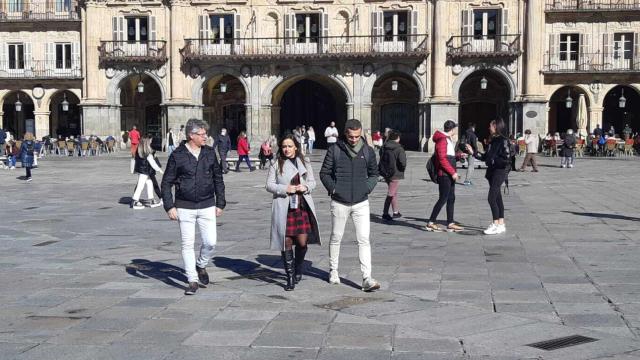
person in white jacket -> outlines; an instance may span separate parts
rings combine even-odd
[[[526,169],[530,162],[534,172],[538,172],[537,162],[536,159],[536,155],[538,152],[538,137],[532,134],[530,128],[525,131],[524,141],[526,146],[526,153],[525,158],[521,166],[518,171],[522,172],[526,170]]]
[[[326,129],[324,133],[325,139],[326,137],[327,146],[331,146],[335,144],[337,142],[339,134],[338,130],[335,126],[335,122],[332,121],[328,127]]]

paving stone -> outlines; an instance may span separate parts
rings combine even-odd
[[[318,355],[317,360],[389,360],[391,357],[391,352],[389,351],[378,350],[348,349],[342,349],[328,348],[326,349],[321,349]]]
[[[322,335],[306,332],[264,332],[253,342],[252,347],[273,347],[296,348],[321,348],[323,341],[323,337]]]

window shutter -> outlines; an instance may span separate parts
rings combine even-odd
[[[156,16],[150,16],[149,19],[149,40],[151,41],[155,41],[157,40],[156,21]]]
[[[293,13],[287,13],[289,14],[285,14],[285,44],[291,44],[295,43],[294,35],[295,33],[295,14]]]
[[[0,42],[0,71],[8,69],[8,58],[6,54],[7,46],[7,44],[3,42]]]
[[[636,32],[635,34],[634,32],[633,45],[632,67],[635,70],[640,70],[640,33]]]
[[[321,52],[323,52],[323,53],[328,51],[329,43],[329,16],[327,12],[324,12],[320,15],[322,15],[322,24],[321,22],[322,30],[321,36],[322,38],[322,48]]]
[[[241,32],[240,15],[241,14],[235,14],[234,17],[234,29],[235,45],[240,45],[240,40],[242,36]]]
[[[579,62],[581,68],[590,68],[590,66],[593,61],[591,57],[590,50],[590,34],[580,34],[579,39]]]
[[[24,57],[25,69],[31,69],[32,67],[32,44],[28,42],[24,44]]]
[[[473,10],[462,10],[462,18],[461,22],[462,26],[461,29],[461,34],[464,36],[472,36],[473,34]]]
[[[44,68],[48,70],[57,68],[56,67],[55,50],[55,43],[48,42],[50,43],[44,43],[45,47],[45,61]]]
[[[373,37],[373,41],[374,43],[378,43],[382,42],[382,37],[383,33],[382,31],[383,13],[379,11],[377,12],[372,12],[371,15],[371,34]]]
[[[603,64],[605,69],[609,69],[611,68],[613,64],[612,60],[613,56],[613,34],[608,33],[604,33],[606,34],[603,34]]]
[[[112,22],[113,40],[116,41],[121,41],[125,40],[124,19],[124,17],[120,16],[116,16],[112,18]]]
[[[80,43],[78,42],[73,42],[72,45],[72,69],[74,76],[80,76],[80,69],[81,65],[80,60],[81,62],[80,53]]]
[[[415,49],[417,45],[418,41],[418,11],[411,11],[410,14],[410,20],[409,18],[410,26],[410,36],[411,34],[410,41],[411,47],[411,51]]]
[[[508,21],[509,21],[508,10],[509,9],[505,8],[503,10],[502,8],[501,20],[502,24],[501,33],[503,35],[507,35],[509,34],[509,30]]]
[[[112,38],[114,41],[118,41],[119,39],[119,33],[118,28],[119,30],[118,23],[118,17],[112,17]]]
[[[547,61],[551,71],[558,65],[559,61],[559,39],[558,34],[549,34],[548,60]]]

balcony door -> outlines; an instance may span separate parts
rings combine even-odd
[[[7,7],[8,12],[7,17],[10,19],[14,19],[18,18],[18,19],[22,17],[22,13],[27,10],[26,5],[25,7],[26,3],[24,0],[8,0],[8,9]]]
[[[234,16],[231,14],[216,14],[210,15],[209,22],[210,20],[211,37],[210,50],[213,55],[226,55],[231,53],[231,48],[234,38]]]
[[[579,34],[560,34],[559,53],[559,64],[561,70],[576,70],[578,67],[579,53],[580,43]]]
[[[9,74],[29,76],[28,72],[30,72],[31,50],[31,43],[10,43],[3,46],[7,46],[6,51],[6,70]]]
[[[300,14],[295,14],[295,54],[313,54],[318,53],[318,46],[321,32],[320,17],[320,13],[304,13]]]
[[[481,10],[474,10],[473,15],[473,47],[479,52],[492,52],[496,50],[496,43],[499,39],[498,10],[494,9],[483,9]]]
[[[634,33],[614,33],[613,63],[614,69],[632,69],[633,61],[634,37]]]
[[[55,0],[55,10],[56,14],[61,15],[67,14],[71,12],[72,11],[71,4],[71,0]]]
[[[125,17],[126,25],[126,42],[127,54],[130,56],[134,56],[138,57],[147,56],[149,36],[149,24],[148,17]]]

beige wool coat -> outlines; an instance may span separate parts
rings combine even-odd
[[[271,217],[271,225],[270,248],[273,250],[283,251],[285,248],[285,242],[287,215],[289,208],[289,197],[286,191],[292,180],[296,174],[300,173],[300,185],[307,185],[308,191],[302,195],[310,210],[309,215],[313,233],[309,234],[308,244],[320,244],[320,239],[317,215],[311,194],[316,186],[316,182],[310,162],[306,160],[303,162],[300,158],[296,158],[297,167],[289,160],[285,161],[282,175],[280,172],[277,159],[273,160],[270,165],[266,183],[266,190],[273,194],[272,210]]]

